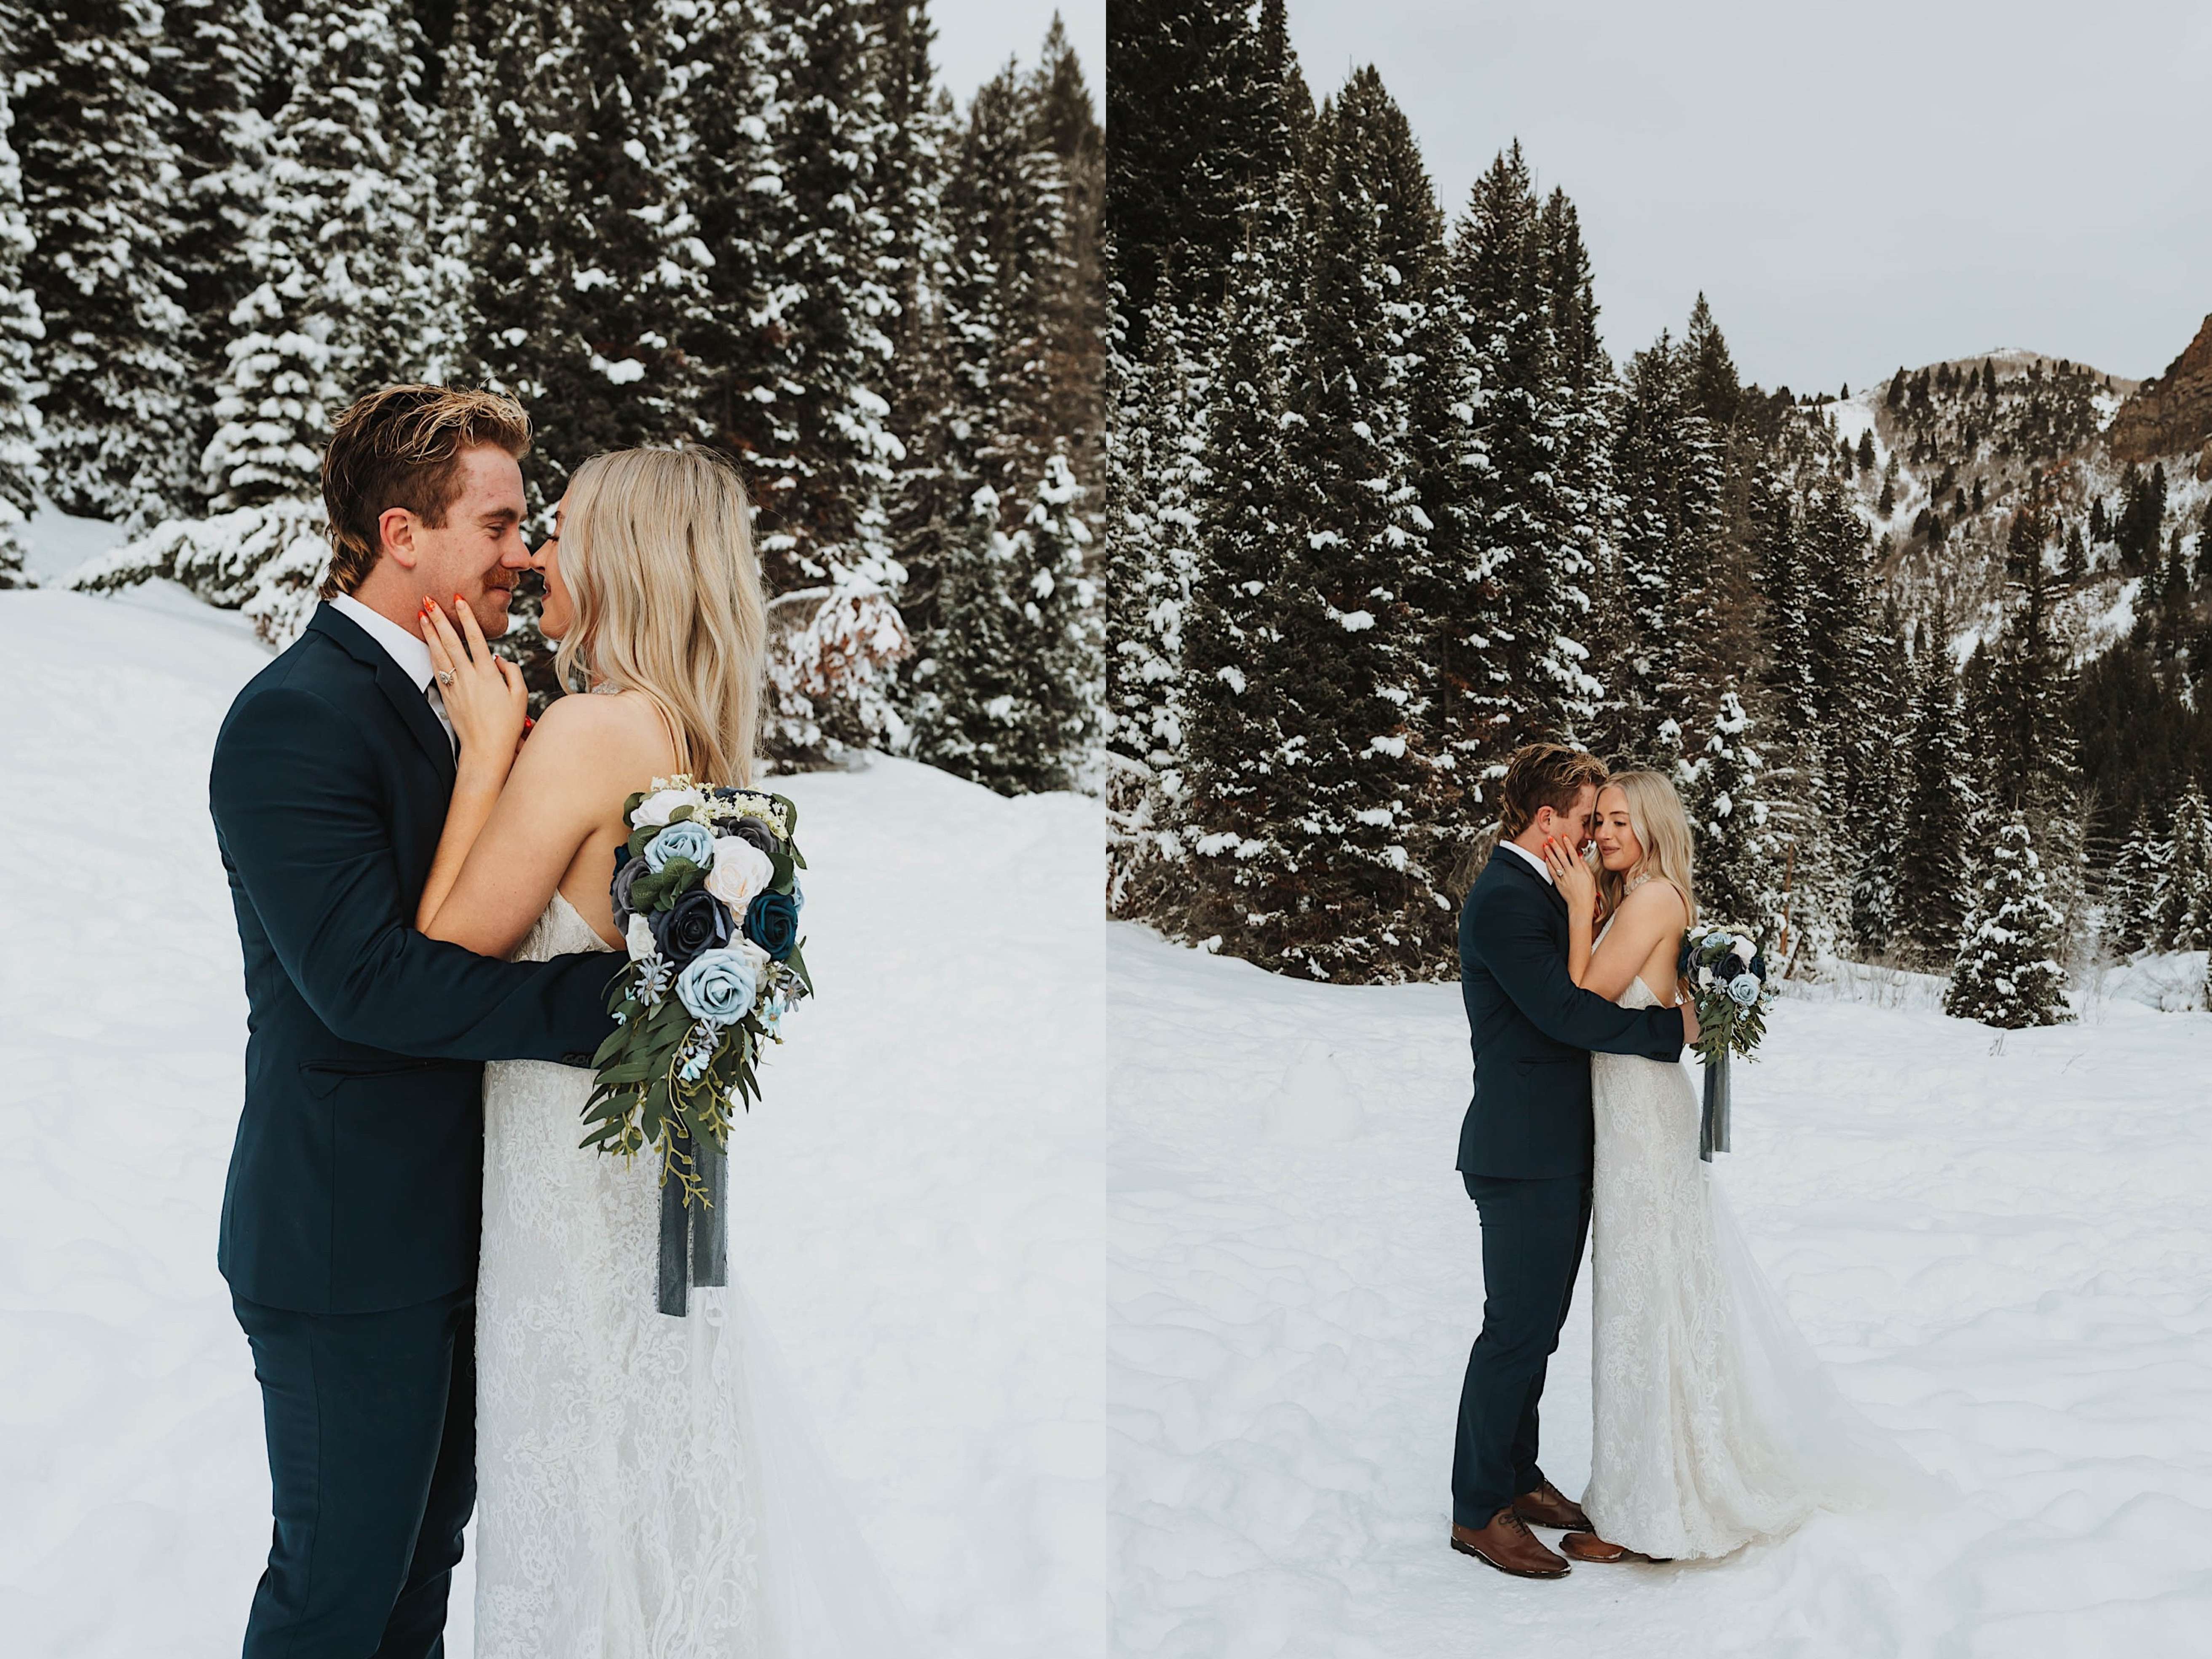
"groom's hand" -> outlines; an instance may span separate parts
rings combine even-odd
[[[1685,1046],[1693,1048],[1698,1041],[1700,1030],[1696,1015],[1694,997],[1685,995],[1680,1006],[1683,1025]]]

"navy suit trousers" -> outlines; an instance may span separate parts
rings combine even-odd
[[[1462,1179],[1480,1212],[1485,1297],[1482,1328],[1471,1350],[1461,1398],[1452,1478],[1453,1524],[1479,1529],[1516,1497],[1533,1491],[1545,1480],[1537,1463],[1539,1408],[1549,1357],[1556,1349],[1578,1272],[1592,1210],[1589,1175],[1548,1178],[1505,1178],[1466,1174]]]
[[[275,1520],[269,1562],[255,1594],[242,1651],[251,1659],[441,1659],[449,1583],[474,1501],[474,1290],[388,1311],[343,1316],[276,1310],[234,1297],[234,1311],[249,1340],[263,1396]]]

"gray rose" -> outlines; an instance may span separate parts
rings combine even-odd
[[[641,857],[628,857],[617,869],[611,885],[611,895],[617,929],[626,930],[629,917],[635,912],[631,902],[632,890],[638,880],[651,872],[647,860]]]
[[[763,820],[751,813],[741,817],[728,829],[727,833],[748,841],[764,854],[773,857],[777,845],[775,831]]]

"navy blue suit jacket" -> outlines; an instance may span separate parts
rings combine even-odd
[[[455,771],[450,743],[419,689],[362,629],[324,605],[300,639],[240,692],[221,728],[210,775],[210,808],[237,914],[249,1006],[245,1096],[223,1200],[218,1264],[236,1295],[269,1306],[310,1313],[371,1313],[425,1302],[474,1283],[479,1236],[483,1145],[482,1061],[522,1057],[584,1065],[613,1025],[603,1005],[611,959],[586,953],[538,964],[496,962],[415,932],[412,919],[441,832]]]
[[[1629,1011],[1574,985],[1567,969],[1569,935],[1565,900],[1527,861],[1502,844],[1498,847],[1463,903],[1458,933],[1463,1000],[1468,1020],[1474,1066],[1474,1097],[1463,1121],[1456,1168],[1463,1173],[1498,1177],[1534,1178],[1588,1175],[1592,1167],[1593,1123],[1589,1054],[1595,1050],[1676,1062],[1683,1048],[1680,1012],[1672,1007]]]

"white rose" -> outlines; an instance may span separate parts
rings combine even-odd
[[[656,942],[647,919],[643,915],[632,915],[624,938],[629,958],[634,961],[640,960],[653,954],[656,948]]]
[[[769,888],[775,878],[773,860],[743,837],[726,836],[715,841],[714,865],[703,881],[706,890],[730,908],[734,918],[741,923],[745,911],[754,897]]]
[[[1757,952],[1757,948],[1753,942],[1747,938],[1738,935],[1731,942],[1734,950],[1747,964]]]
[[[631,820],[633,827],[662,827],[670,822],[672,813],[684,805],[703,806],[706,799],[702,793],[695,789],[665,789],[651,794],[640,804]]]

